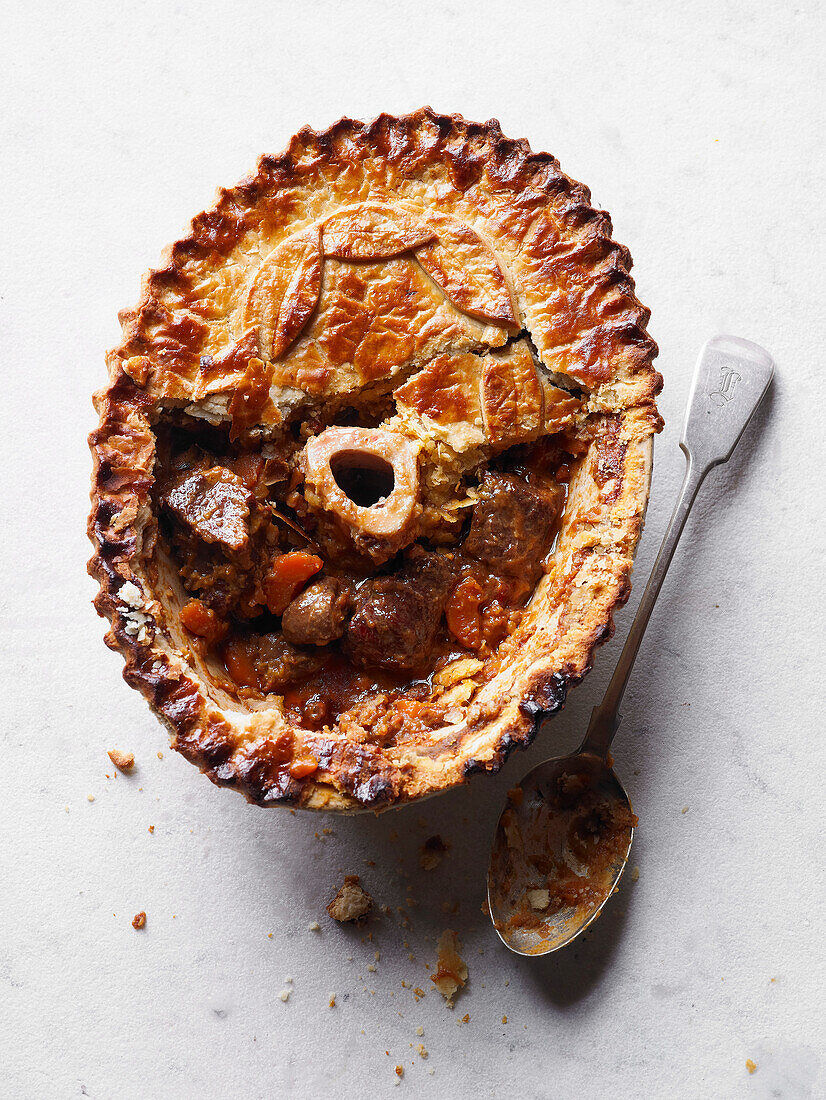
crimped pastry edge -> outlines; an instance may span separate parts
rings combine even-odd
[[[150,595],[139,614],[162,624],[163,612],[151,594],[151,580],[142,568],[151,470],[133,492],[111,491],[111,469],[103,438],[143,414],[148,399],[121,370],[124,358],[141,352],[143,322],[157,305],[156,292],[179,274],[181,265],[197,250],[231,238],[238,211],[256,202],[277,172],[290,179],[303,157],[335,155],[341,141],[379,142],[392,135],[410,140],[434,129],[439,133],[438,152],[429,151],[433,159],[450,159],[451,171],[471,173],[491,168],[515,187],[542,171],[548,193],[570,195],[569,216],[594,221],[600,235],[610,241],[610,220],[604,212],[591,209],[588,189],[559,172],[557,161],[547,153],[532,154],[527,142],[504,138],[496,120],[478,124],[424,109],[405,116],[381,115],[370,124],[343,118],[323,132],[302,128],[279,157],[261,157],[257,173],[230,189],[220,189],[216,206],[193,219],[190,234],[167,248],[164,265],[146,274],[137,308],[121,313],[125,339],[107,358],[111,384],[95,398],[102,422],[90,438],[94,464],[89,532],[96,549],[88,569],[101,585],[94,606],[111,624],[105,642],[124,656],[126,681],[141,691],[172,734],[172,744],[219,785],[239,788],[248,800],[260,805],[283,804],[318,810],[354,811],[387,808],[446,790],[478,772],[497,773],[513,750],[531,744],[543,720],[563,707],[568,690],[590,670],[595,649],[613,634],[613,612],[628,599],[634,550],[641,531],[650,486],[653,433],[661,427],[653,401],[663,381],[650,364],[657,350],[644,328],[649,313],[633,299],[629,250],[614,243],[615,269],[631,293],[630,324],[636,329],[643,383],[635,407],[623,414],[624,425],[632,412],[638,438],[631,439],[623,459],[623,483],[635,480],[635,515],[625,518],[624,551],[618,554],[608,604],[582,637],[566,666],[555,669],[552,650],[525,677],[517,700],[500,707],[497,717],[480,718],[475,739],[484,750],[456,757],[446,781],[418,789],[377,766],[362,746],[352,746],[351,760],[341,769],[357,773],[346,790],[311,780],[291,781],[274,795],[251,759],[232,763],[226,750],[227,719],[161,629],[147,646],[134,632],[135,611],[117,595],[128,580]],[[112,528],[114,498],[134,509],[133,521],[123,530]],[[491,149],[481,165],[470,148],[472,141],[487,141]]]

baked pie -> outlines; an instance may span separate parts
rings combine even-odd
[[[105,641],[124,655],[126,681],[141,691],[171,731],[173,745],[218,784],[238,788],[251,802],[337,810],[377,809],[438,793],[480,771],[497,772],[512,749],[529,744],[541,719],[562,707],[567,689],[583,677],[630,589],[629,576],[647,502],[660,377],[651,366],[657,348],[645,330],[649,312],[635,299],[628,250],[612,241],[609,217],[590,206],[589,190],[560,173],[556,159],[503,136],[496,120],[480,125],[425,109],[403,117],[381,116],[369,124],[343,119],[324,132],[300,130],[282,156],[262,158],[255,175],[226,191],[145,279],[138,306],[121,314],[123,342],[108,355],[109,384],[94,399],[101,421],[89,439],[94,457],[91,572],[101,583],[95,606],[112,624]]]

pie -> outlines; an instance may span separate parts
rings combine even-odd
[[[123,342],[107,356],[109,384],[94,397],[100,423],[90,438],[94,467],[89,533],[96,550],[89,569],[101,584],[95,607],[112,624],[105,641],[125,657],[125,680],[143,693],[171,733],[172,745],[220,785],[238,788],[251,802],[334,810],[380,809],[444,791],[477,772],[497,772],[513,748],[526,746],[590,667],[595,647],[611,635],[613,611],[625,601],[649,491],[653,434],[662,427],[654,401],[661,387],[646,310],[635,298],[628,250],[612,241],[609,216],[591,207],[588,189],[561,173],[555,158],[503,136],[496,120],[481,125],[424,109],[403,117],[381,116],[369,124],[343,119],[324,132],[302,129],[281,156],[262,158],[255,174],[220,196],[145,278],[138,306],[121,314]]]

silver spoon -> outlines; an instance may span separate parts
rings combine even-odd
[[[513,792],[498,822],[488,872],[488,904],[493,924],[503,944],[520,955],[537,955],[555,951],[571,942],[596,918],[615,888],[627,862],[636,822],[627,794],[611,766],[610,745],[620,723],[619,707],[644,633],[693,502],[709,470],[727,461],[770,384],[774,368],[770,355],[758,345],[735,337],[718,335],[704,345],[696,367],[680,446],[688,461],[681,492],[613,676],[601,704],[594,708],[584,741],[578,751],[570,756],[548,760],[531,770]]]

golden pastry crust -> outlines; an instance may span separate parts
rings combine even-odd
[[[589,671],[595,647],[613,633],[612,612],[626,600],[650,483],[652,436],[661,426],[654,400],[663,382],[651,365],[657,349],[645,329],[649,312],[635,299],[628,250],[612,241],[608,214],[592,209],[588,190],[560,172],[556,159],[503,136],[496,121],[478,124],[424,109],[400,118],[383,115],[369,124],[343,119],[322,133],[303,129],[280,157],[262,157],[255,175],[219,195],[216,206],[193,220],[190,234],[170,248],[162,267],[146,275],[138,307],[122,314],[123,343],[108,355],[109,385],[94,398],[101,422],[89,438],[95,464],[89,532],[96,550],[89,569],[102,586],[94,605],[112,624],[105,641],[124,655],[126,682],[141,690],[172,733],[172,744],[219,784],[239,789],[252,802],[340,810],[379,809],[439,792],[480,771],[497,771],[513,748],[530,744],[542,718],[562,708],[567,690]],[[177,408],[209,423],[231,422],[233,435],[273,433],[298,408],[336,409],[354,392],[396,397],[396,423],[421,444],[421,524],[436,523],[450,512],[440,476],[500,447],[587,420],[589,446],[575,466],[555,553],[518,627],[487,660],[461,659],[436,672],[443,720],[412,738],[382,744],[352,715],[319,733],[292,727],[278,701],[230,695],[177,619],[184,595],[160,543],[151,494],[156,451],[154,425],[162,412]]]

